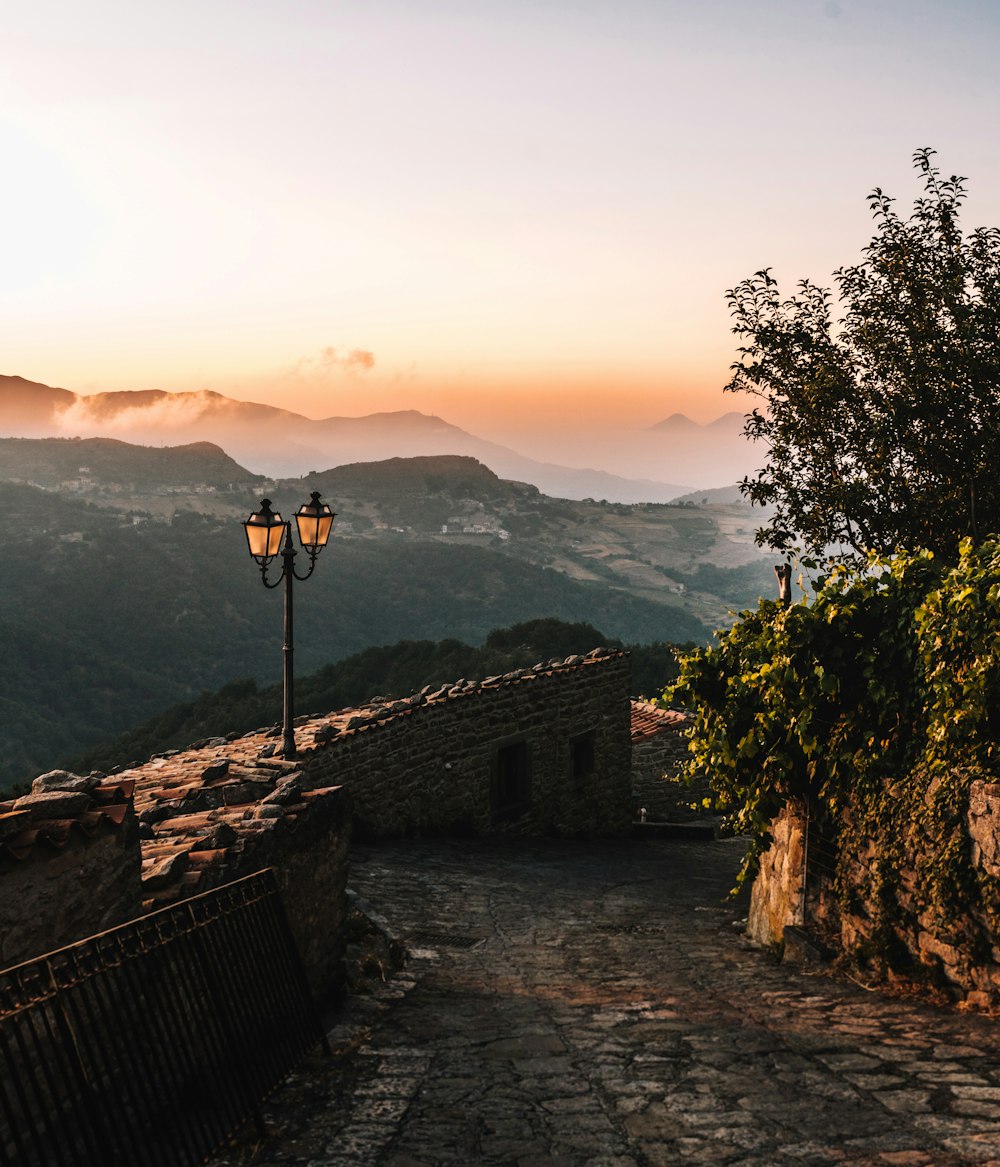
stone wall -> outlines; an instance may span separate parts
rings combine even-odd
[[[949,839],[930,838],[916,821],[908,831],[886,881],[879,878],[888,859],[884,841],[869,837],[838,860],[849,895],[836,895],[833,878],[837,855],[836,841],[827,832],[808,831],[802,804],[789,804],[772,825],[773,844],[763,857],[752,891],[748,933],[761,944],[781,943],[786,927],[800,924],[821,946],[863,962],[871,975],[889,975],[945,988],[954,998],[980,1008],[1000,1006],[1000,940],[996,926],[1000,904],[1000,810],[1000,785],[976,779],[970,782],[967,814]],[[967,853],[979,878],[979,893],[943,921],[917,892],[918,878],[946,847],[958,847]]]
[[[28,960],[128,921],[154,909],[273,866],[289,921],[313,990],[321,998],[338,990],[346,908],[347,853],[350,836],[349,800],[343,789],[303,791],[294,778],[294,763],[275,762],[254,781],[196,750],[171,760],[156,759],[121,778],[82,777],[58,771],[37,778],[32,794],[0,806],[0,969]],[[179,780],[185,797],[176,799],[171,777]]]
[[[140,865],[139,830],[131,801],[132,783],[83,779],[56,771],[37,780],[33,793],[11,802],[0,802],[0,969],[9,967],[117,925],[140,914]],[[57,783],[73,779],[77,789],[60,790]]]
[[[794,799],[771,825],[772,845],[761,857],[759,872],[752,885],[747,931],[754,941],[765,946],[781,944],[786,926],[803,924],[803,886],[806,827],[805,809],[801,803]]]
[[[341,991],[344,927],[348,909],[347,900],[348,856],[351,834],[350,801],[344,788],[335,788],[310,801],[307,797],[310,812],[300,816],[293,828],[257,835],[243,850],[236,865],[241,876],[270,866],[274,869],[293,935],[314,995],[321,1001]]]
[[[641,817],[641,811],[645,810],[645,822],[678,823],[694,821],[705,817],[710,812],[701,804],[711,793],[707,775],[690,783],[682,776],[689,758],[687,733],[691,723],[691,716],[679,710],[660,708],[647,702],[632,701],[632,800],[634,817]]]
[[[338,989],[346,904],[347,858],[353,811],[362,830],[372,836],[448,832],[597,835],[627,832],[631,821],[630,662],[623,651],[600,650],[477,682],[462,681],[401,700],[297,718],[297,757],[282,759],[273,729],[208,740],[183,751],[169,751],[110,779],[61,774],[58,812],[42,777],[26,804],[0,804],[2,964],[27,958],[268,866],[274,869],[313,990],[322,997]],[[91,812],[92,796],[106,789],[134,791],[134,808],[122,806],[115,831]],[[71,813],[85,816],[69,826],[52,818]]]
[[[353,716],[315,720],[299,730],[302,739],[316,743],[300,761],[305,785],[338,782],[351,793],[357,831],[373,837],[458,831],[479,834],[553,834],[591,836],[624,832],[630,826],[630,670],[627,654],[599,649],[586,657],[573,657],[477,683],[464,682],[387,705],[373,705]]]

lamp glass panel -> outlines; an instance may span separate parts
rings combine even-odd
[[[303,546],[308,548],[325,546],[329,538],[334,517],[327,504],[322,504],[322,509],[317,513],[310,508],[307,503],[295,515],[298,527],[299,537]]]
[[[284,532],[284,524],[279,514],[274,514],[271,523],[257,522],[258,517],[255,513],[245,525],[251,555],[258,558],[271,558],[279,553]]]

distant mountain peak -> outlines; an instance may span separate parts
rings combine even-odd
[[[699,424],[680,412],[675,412],[665,419],[649,427],[650,430],[664,432],[678,432],[702,428]]]

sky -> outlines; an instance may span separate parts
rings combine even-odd
[[[415,408],[538,456],[559,439],[611,440],[617,427],[649,426],[678,410],[703,423],[747,403],[722,392],[735,351],[724,291],[768,265],[788,291],[803,276],[829,285],[836,267],[857,261],[873,230],[864,196],[880,185],[906,210],[920,191],[910,158],[918,147],[933,146],[942,171],[970,177],[964,226],[1000,225],[1000,3],[984,0],[441,0],[37,0],[5,12],[0,84],[0,224],[0,371],[85,393],[123,389],[212,390],[321,417]]]

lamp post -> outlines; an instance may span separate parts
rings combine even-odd
[[[283,709],[283,734],[282,755],[294,759],[296,751],[294,732],[293,603],[293,579],[306,580],[313,574],[317,557],[329,539],[335,515],[327,504],[320,501],[320,493],[313,491],[309,502],[302,504],[294,516],[300,541],[309,558],[309,569],[304,575],[296,571],[294,563],[297,552],[292,542],[291,523],[272,511],[270,499],[262,499],[258,512],[253,512],[244,523],[250,554],[260,568],[262,581],[266,588],[275,588],[284,581]],[[267,578],[271,562],[280,554],[282,561],[281,574],[273,582]]]

